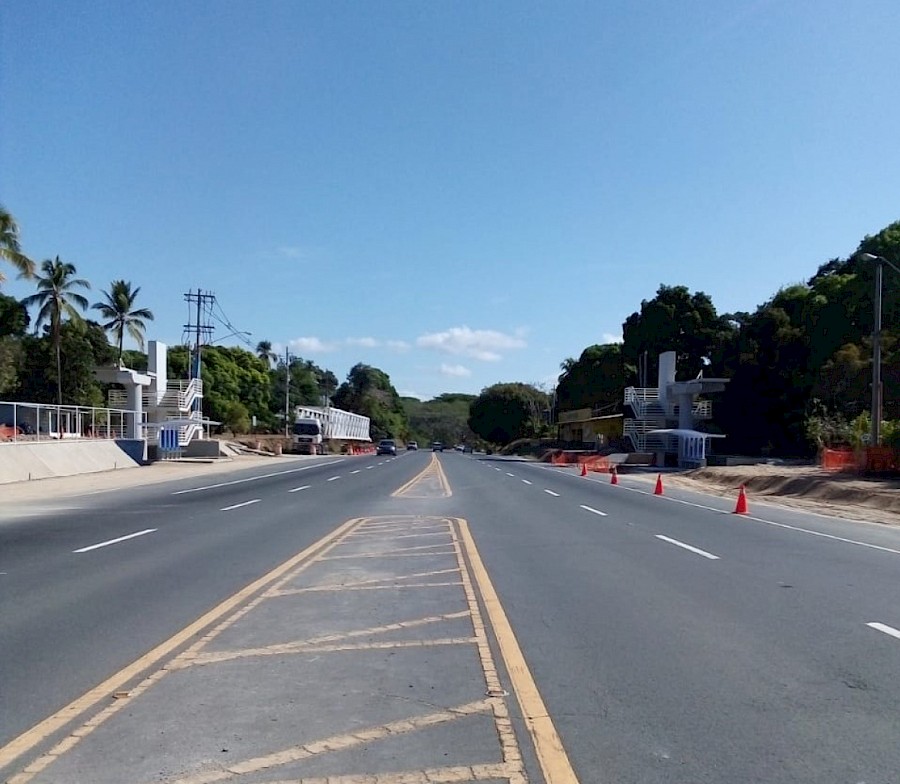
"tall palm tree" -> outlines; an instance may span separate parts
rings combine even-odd
[[[73,264],[62,262],[58,256],[53,260],[45,259],[40,266],[41,274],[36,275],[38,292],[25,298],[22,303],[27,307],[34,305],[40,307],[35,323],[36,332],[46,323],[50,324],[51,337],[55,348],[57,371],[58,403],[62,405],[61,348],[61,326],[64,319],[80,320],[81,316],[78,309],[85,310],[88,305],[87,298],[74,291],[75,287],[89,289],[90,285],[86,280],[75,278],[76,269]]]
[[[277,360],[277,357],[272,348],[271,342],[267,340],[263,340],[258,343],[256,347],[256,353],[258,357],[266,362],[267,366],[271,367],[273,361]]]
[[[12,264],[19,272],[21,277],[32,278],[35,272],[35,263],[22,253],[19,241],[19,229],[14,217],[0,204],[0,258]],[[0,284],[5,280],[5,276],[0,271]]]
[[[92,308],[100,311],[102,317],[108,321],[101,326],[114,334],[117,341],[117,363],[122,361],[124,335],[126,331],[138,344],[142,351],[144,346],[145,321],[154,321],[154,315],[148,308],[135,308],[135,301],[140,291],[140,287],[132,288],[132,284],[123,280],[113,280],[108,291],[102,291],[105,301],[93,304]]]

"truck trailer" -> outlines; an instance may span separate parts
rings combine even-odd
[[[302,454],[324,454],[327,447],[337,448],[371,441],[369,433],[370,421],[368,417],[331,407],[296,406],[292,434],[293,450]]]

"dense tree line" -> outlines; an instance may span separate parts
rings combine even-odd
[[[851,256],[829,260],[807,281],[782,288],[753,311],[719,315],[709,295],[679,286],[663,286],[623,322],[623,344],[586,347],[580,358],[564,360],[557,390],[559,409],[620,405],[624,385],[656,385],[658,353],[668,350],[677,351],[679,378],[724,377],[732,379],[716,404],[716,423],[728,436],[729,451],[803,456],[824,445],[858,445],[868,430],[872,367],[872,334],[874,326],[874,264],[861,258],[863,252],[884,257],[900,267],[900,220],[875,235],[865,237]],[[900,328],[900,276],[885,267],[882,338],[885,436],[889,441],[900,438]]]

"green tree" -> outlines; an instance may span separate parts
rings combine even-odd
[[[471,403],[468,424],[472,431],[478,436],[491,443],[505,445],[518,438],[534,437],[539,434],[541,427],[541,413],[547,406],[549,402],[546,394],[532,385],[521,383],[500,383],[487,388]]]
[[[578,360],[568,360],[561,365],[562,371],[557,388],[557,404],[560,410],[573,410],[581,408],[607,406],[614,407],[622,402],[624,388],[626,384],[626,368],[624,363],[620,344],[602,344],[587,347],[582,353]]]
[[[471,445],[477,438],[468,425],[469,409],[476,396],[462,393],[445,393],[429,401],[421,401],[415,398],[405,397],[401,399],[409,424],[409,439],[425,444],[435,440],[448,444],[466,443]]]
[[[25,334],[30,323],[30,318],[26,307],[16,298],[0,293],[0,338],[8,336],[15,336],[19,337]]]
[[[21,277],[32,278],[35,272],[34,262],[22,253],[19,238],[19,228],[14,217],[0,204],[0,259],[9,263],[18,270]],[[0,271],[0,283],[5,282],[5,276]]]
[[[334,406],[371,418],[370,431],[372,439],[378,439],[391,437],[400,440],[408,440],[409,426],[403,405],[387,374],[378,368],[360,363],[350,369],[346,380],[337,390],[333,398]]]
[[[653,299],[642,301],[640,311],[632,313],[623,324],[623,339],[622,354],[625,362],[636,367],[641,356],[646,352],[649,360],[649,384],[655,378],[659,353],[672,350],[676,352],[678,373],[682,377],[692,378],[712,364],[717,355],[717,349],[721,342],[728,339],[733,331],[732,325],[718,315],[710,297],[702,292],[690,293],[687,287],[661,285]],[[721,368],[709,367],[714,375]]]
[[[61,327],[65,320],[81,320],[80,310],[85,310],[88,305],[87,299],[75,291],[76,288],[90,289],[90,284],[85,280],[74,277],[77,271],[74,265],[64,262],[58,256],[53,260],[44,260],[41,264],[41,274],[36,275],[38,292],[25,298],[22,303],[29,307],[33,305],[39,307],[35,324],[36,330],[45,324],[49,324],[51,338],[56,354],[57,402],[63,404],[61,358]]]
[[[56,365],[54,344],[49,334],[41,336],[26,335],[21,340],[23,359],[15,392],[15,399],[46,403],[54,402],[60,386],[65,390],[67,402],[74,405],[103,406],[103,387],[95,380],[93,371],[96,366],[109,363],[115,354],[115,349],[109,345],[103,328],[94,322],[78,319],[64,322],[60,327],[61,363]]]
[[[106,300],[94,304],[92,308],[98,310],[106,322],[102,325],[104,329],[111,331],[116,338],[117,351],[116,362],[122,361],[124,335],[126,331],[137,343],[142,351],[144,346],[145,321],[153,321],[154,315],[148,308],[135,308],[135,301],[140,291],[140,287],[132,288],[132,284],[124,280],[113,280],[108,291],[101,292]]]
[[[271,368],[272,363],[278,359],[272,348],[272,343],[266,339],[258,343],[255,350],[256,351],[256,355],[266,363],[267,368]]]

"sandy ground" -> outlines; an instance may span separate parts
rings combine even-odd
[[[792,467],[768,465],[711,468],[663,475],[664,486],[678,487],[736,499],[739,486],[744,484],[751,505],[754,498],[788,507],[852,519],[900,526],[900,479],[870,479],[851,474],[827,472],[813,466]],[[655,482],[656,474],[629,474],[627,476]]]

